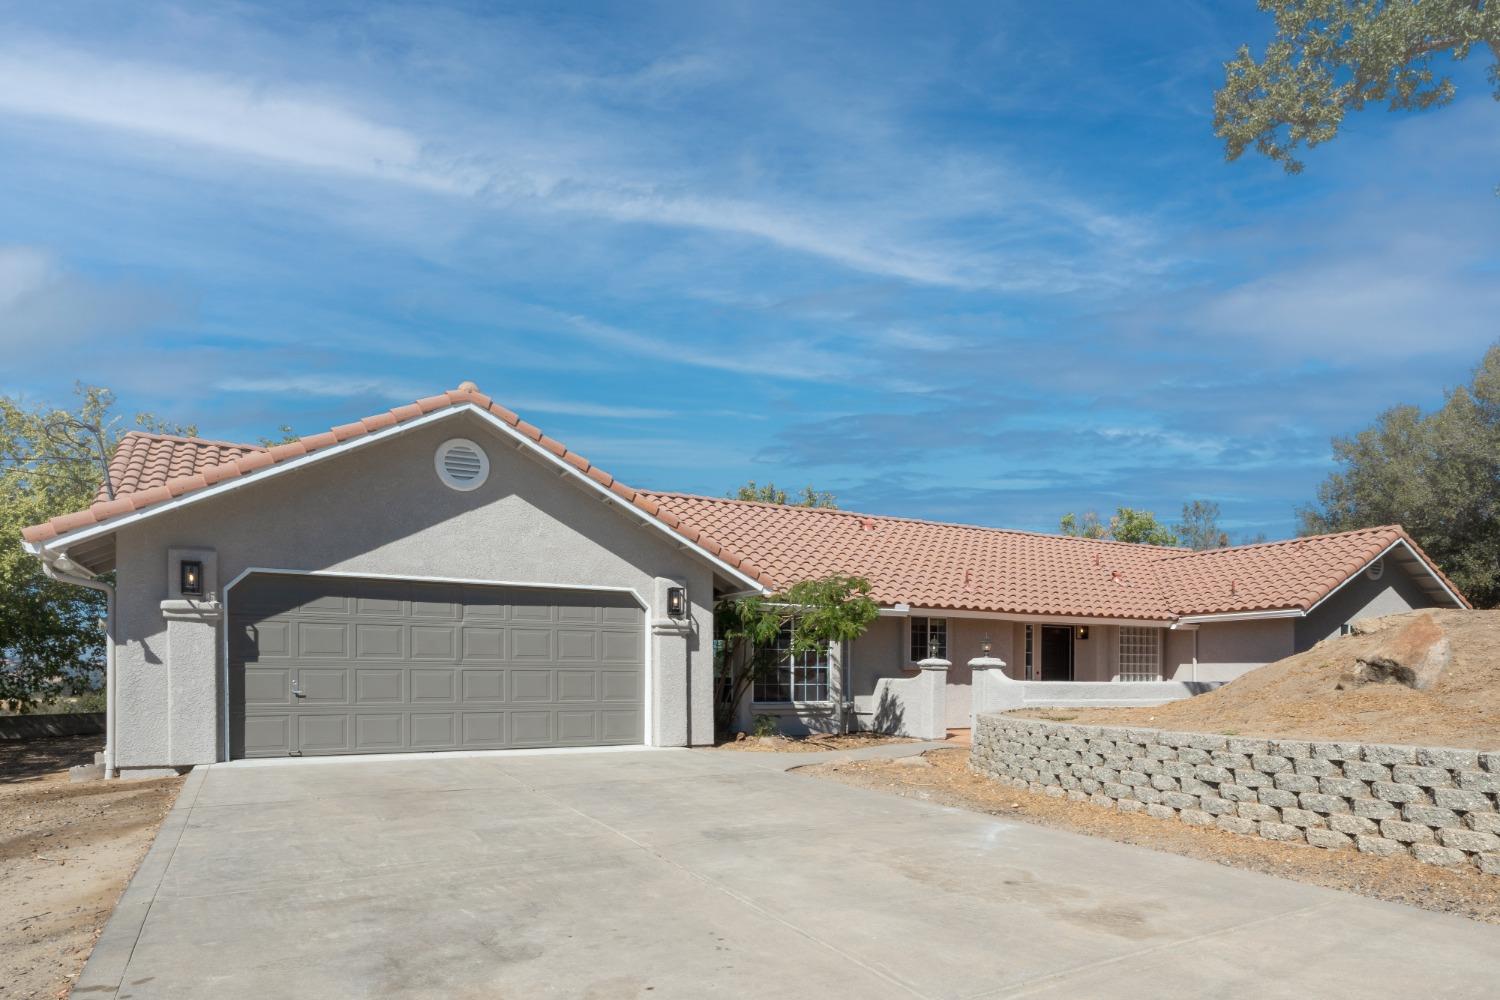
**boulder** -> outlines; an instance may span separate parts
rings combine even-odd
[[[1355,686],[1373,683],[1397,683],[1419,690],[1427,690],[1436,682],[1451,661],[1451,644],[1445,632],[1432,615],[1423,613],[1383,638],[1374,650],[1356,659],[1355,667],[1348,679]]]

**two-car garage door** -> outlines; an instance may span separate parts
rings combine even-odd
[[[256,573],[242,581],[231,594],[229,624],[230,738],[233,758],[476,749],[637,744],[644,740],[644,613],[629,596],[609,592],[526,589]]]

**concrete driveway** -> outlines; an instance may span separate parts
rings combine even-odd
[[[221,766],[195,772],[97,947],[74,997],[230,998],[837,997],[1246,997],[1493,996],[1500,963],[1500,929],[1135,848],[1010,822],[782,772],[776,755],[677,751],[289,763],[257,767]]]

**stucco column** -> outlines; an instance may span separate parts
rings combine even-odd
[[[908,729],[911,735],[925,740],[942,740],[947,738],[946,713],[947,675],[952,665],[950,660],[939,658],[928,658],[919,662],[918,689],[914,714],[918,717],[911,719]]]
[[[1006,686],[1014,683],[1005,673],[1006,662],[996,657],[978,657],[968,661],[972,674],[971,711],[971,733],[977,723],[977,716],[983,712],[1002,711],[1009,707]]]
[[[687,614],[680,618],[672,618],[666,613],[669,587],[685,587],[685,582],[665,577],[656,577],[650,618],[652,651],[651,714],[650,732],[646,733],[646,743],[657,746],[685,746],[689,744],[692,695],[690,688],[689,643],[694,631],[690,594]]]
[[[167,708],[166,715],[168,764],[175,767],[212,763],[219,759],[218,714],[222,693],[217,660],[218,628],[223,612],[219,602],[176,599],[162,602],[161,611],[167,623]]]

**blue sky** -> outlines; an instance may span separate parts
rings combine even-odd
[[[469,379],[632,485],[720,494],[748,478],[831,489],[851,509],[1050,530],[1064,511],[1135,504],[1172,517],[1185,499],[1217,499],[1233,533],[1284,536],[1330,466],[1329,436],[1355,430],[1398,401],[1436,406],[1500,332],[1500,115],[1477,59],[1457,70],[1457,105],[1422,117],[1366,111],[1297,178],[1258,158],[1226,165],[1210,127],[1212,93],[1238,43],[1262,44],[1270,24],[1251,2],[807,6],[756,1],[730,4],[504,5],[0,4],[0,392],[63,403],[75,379],[114,386],[125,407],[197,424],[205,436],[253,440],[286,423],[307,434]]]

